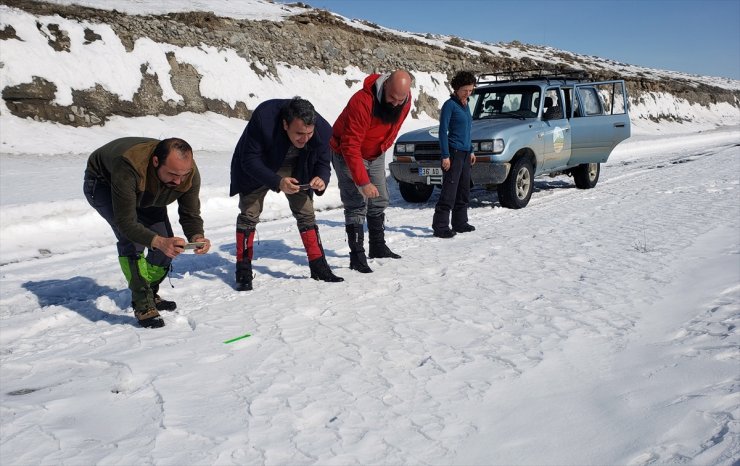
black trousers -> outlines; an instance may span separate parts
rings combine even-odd
[[[451,222],[453,229],[462,227],[468,223],[467,211],[470,195],[471,164],[469,152],[450,149],[450,168],[443,175],[442,189],[435,209],[432,226],[434,231],[442,231],[448,229],[450,225],[450,211],[452,215]]]

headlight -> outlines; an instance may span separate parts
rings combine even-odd
[[[492,142],[494,142],[493,147],[493,153],[500,153],[504,151],[505,147],[504,140],[502,139],[496,139]]]
[[[399,154],[409,153],[413,153],[415,148],[414,144],[404,144],[398,143],[400,144],[396,144],[396,153]]]
[[[472,144],[472,148],[473,152],[478,152],[479,150],[479,143],[477,142],[473,142]]]
[[[503,139],[496,139],[492,141],[484,141],[480,142],[480,152],[485,153],[499,153],[503,152],[504,148],[504,143]]]

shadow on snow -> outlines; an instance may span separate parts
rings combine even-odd
[[[128,308],[128,297],[122,297],[128,294],[108,287],[99,285],[91,278],[78,276],[68,279],[59,279],[24,282],[22,287],[35,294],[41,307],[56,306],[64,307],[73,311],[92,322],[105,321],[113,325],[137,325],[137,321],[132,315],[125,315],[113,314],[99,309],[94,302],[101,296],[109,296],[122,309]]]

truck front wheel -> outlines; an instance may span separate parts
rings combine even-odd
[[[401,182],[399,182],[399,190],[403,199],[408,202],[415,203],[419,203],[426,202],[431,196],[434,189],[433,185],[416,184]]]
[[[498,186],[497,190],[500,204],[503,207],[514,209],[524,208],[528,203],[532,195],[534,182],[533,175],[533,167],[530,161],[526,157],[522,157],[515,162],[506,180]]]

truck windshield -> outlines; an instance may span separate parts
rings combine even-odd
[[[493,88],[476,90],[471,99],[473,115],[474,120],[482,119],[501,118],[533,118],[537,116],[539,107],[540,93],[540,88],[537,86],[505,86]]]

